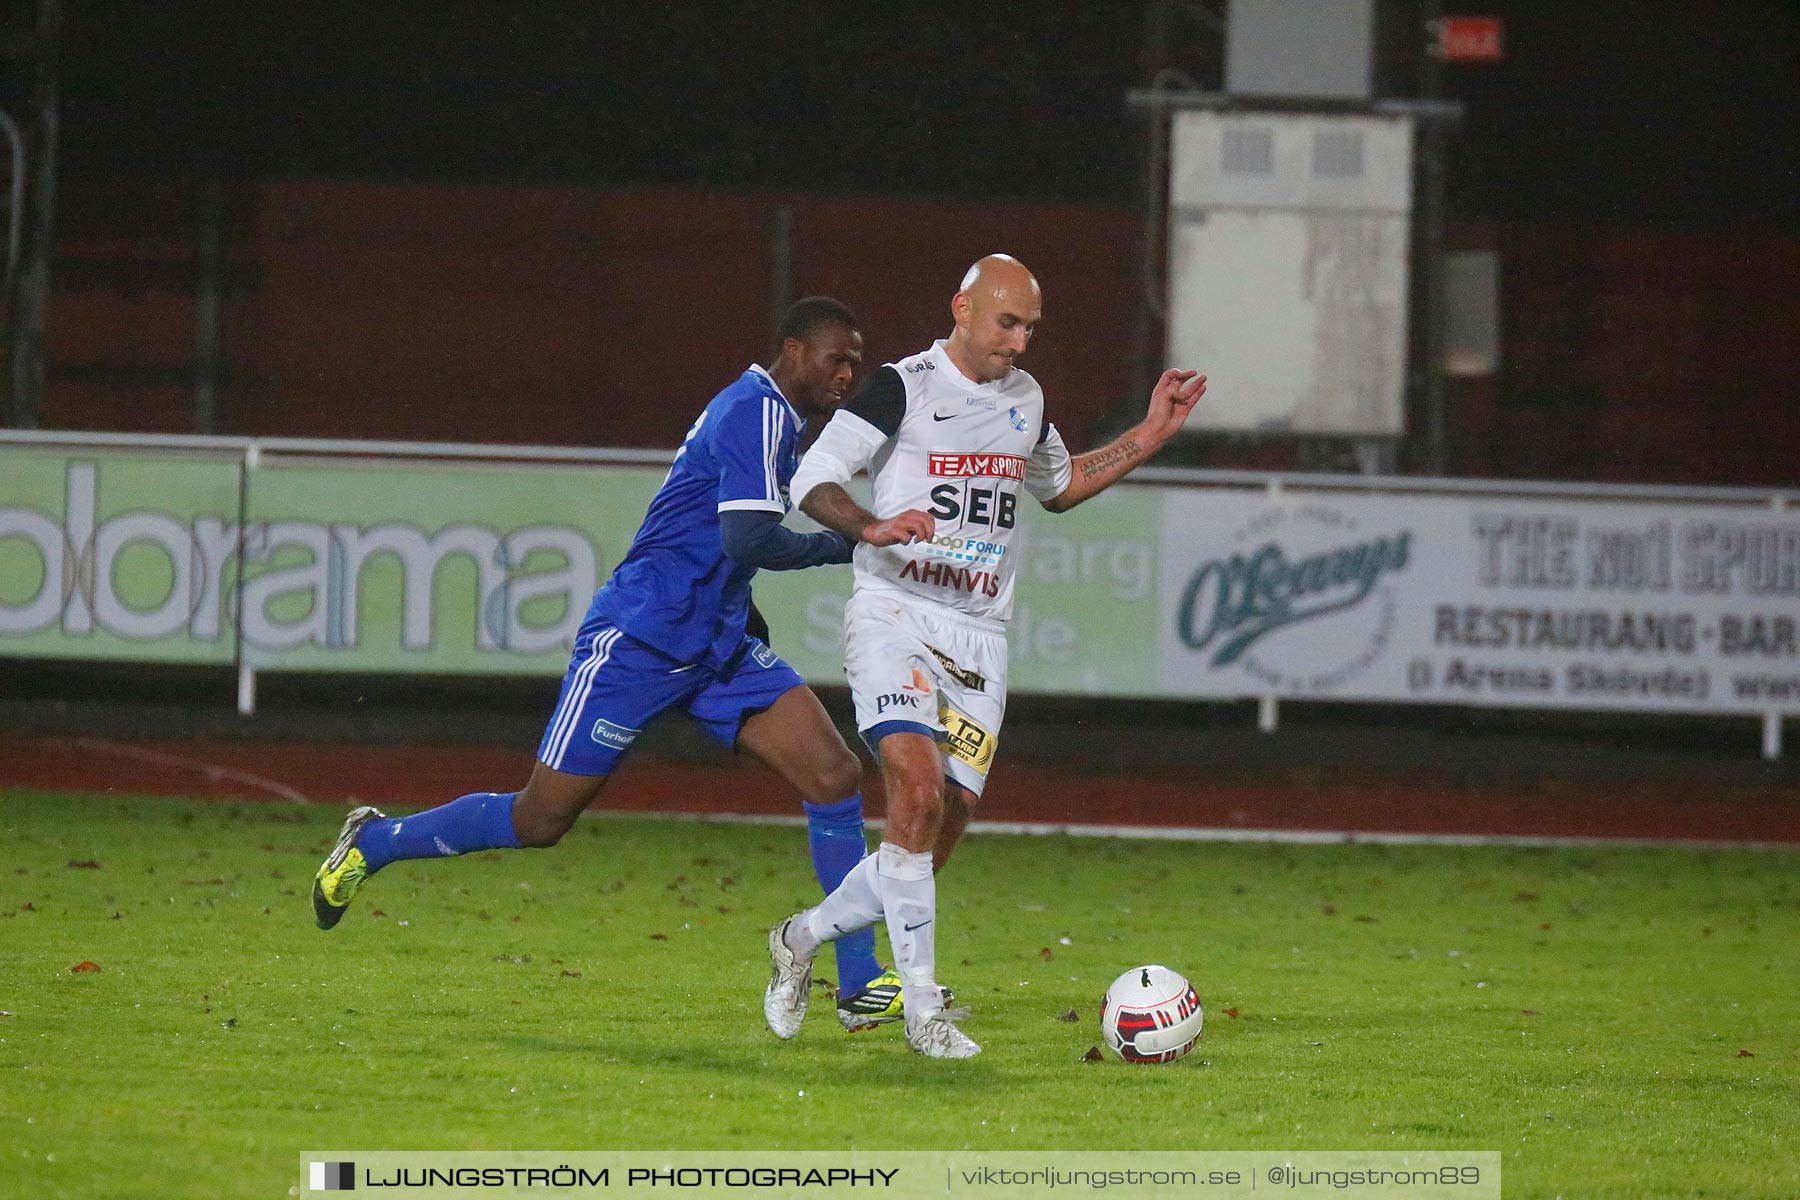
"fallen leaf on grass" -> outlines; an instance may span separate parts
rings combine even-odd
[[[1330,916],[1336,914],[1337,910],[1335,904],[1326,903],[1321,906],[1321,910],[1324,915]]]
[[[1239,1008],[1235,1006],[1220,1010],[1227,1016],[1233,1019],[1237,1019],[1239,1015]]]
[[[37,911],[34,903],[29,901],[19,906],[19,911],[28,912],[33,912]]]
[[[1525,1009],[1520,1010],[1521,1015],[1528,1015],[1530,1016],[1541,1015],[1540,1010]]]
[[[101,863],[96,860],[68,860],[67,867],[71,869],[101,869]]]
[[[1737,1053],[1737,1057],[1742,1058],[1755,1057],[1754,1053],[1748,1049],[1740,1049]]]
[[[1080,1019],[1077,1009],[1071,1008],[1058,1016],[1057,1020],[1067,1023],[1077,1023]]]
[[[1049,947],[1042,947],[1039,952],[1040,958],[1045,961],[1051,961],[1053,958],[1053,954]]]
[[[648,936],[650,940],[666,941],[669,940],[667,935],[662,933],[655,933]]]
[[[102,969],[100,965],[90,960],[83,960],[70,968],[71,973],[99,973]]]
[[[385,917],[386,915],[385,911],[380,909],[374,909],[370,911],[369,916],[373,918],[378,918]]]
[[[1104,1056],[1100,1049],[1096,1046],[1091,1046],[1081,1057],[1081,1061],[1090,1063],[1104,1061]]]
[[[581,972],[564,969],[560,973],[562,977],[581,978]]]
[[[1512,898],[1514,902],[1523,903],[1532,902],[1538,900],[1539,896],[1537,893],[1529,891],[1520,891]]]

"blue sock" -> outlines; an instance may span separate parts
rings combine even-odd
[[[865,840],[861,794],[856,794],[845,800],[826,805],[802,804],[808,819],[809,844],[816,876],[827,895],[835,890],[847,875],[868,852]],[[847,997],[860,990],[881,973],[876,959],[874,929],[870,927],[834,941],[840,994]]]
[[[357,840],[371,874],[398,860],[452,856],[475,851],[520,846],[511,821],[515,793],[475,793],[410,817],[375,820],[363,828]]]

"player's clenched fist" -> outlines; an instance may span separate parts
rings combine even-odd
[[[883,546],[928,541],[935,535],[935,520],[929,513],[915,509],[909,509],[893,517],[873,522],[863,529],[860,539],[868,545]]]

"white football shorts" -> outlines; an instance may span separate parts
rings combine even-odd
[[[908,729],[933,735],[939,745],[946,777],[978,796],[982,793],[997,747],[1006,698],[1007,644],[1005,630],[924,600],[867,590],[856,593],[846,606],[846,670],[859,730],[873,750],[887,734]]]

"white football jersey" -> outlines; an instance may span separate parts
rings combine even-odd
[[[853,398],[835,414],[800,465],[790,487],[797,502],[823,481],[844,484],[865,466],[873,477],[873,513],[883,519],[914,508],[933,514],[937,534],[931,542],[881,547],[859,544],[854,551],[855,589],[893,591],[939,603],[974,618],[998,623],[1007,620],[1012,610],[1021,489],[1045,503],[1067,489],[1073,472],[1070,455],[1055,427],[1045,420],[1042,389],[1028,373],[1016,367],[995,383],[973,383],[953,364],[940,340],[928,350],[871,372]]]

